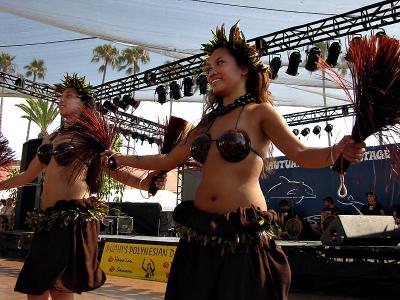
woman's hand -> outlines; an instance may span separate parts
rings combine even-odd
[[[334,161],[335,161],[339,158],[340,154],[343,154],[343,157],[347,160],[352,163],[357,163],[361,162],[364,156],[366,149],[365,150],[366,145],[364,142],[360,143],[355,143],[351,136],[344,136],[340,142],[332,147],[332,156]]]
[[[118,157],[122,155],[121,154],[112,150],[105,150],[101,155],[102,159],[102,163],[103,167],[105,167],[113,171],[113,170],[117,170],[115,169],[120,166],[119,162],[118,161]]]
[[[151,172],[141,181],[140,188],[144,190],[148,191],[150,187],[150,184],[152,180],[156,175],[157,177],[157,178],[155,182],[156,186],[159,190],[161,189],[165,189],[167,178],[167,174],[160,175],[158,174],[162,171],[155,171]]]

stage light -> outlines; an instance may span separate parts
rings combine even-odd
[[[155,92],[156,92],[158,96],[158,100],[157,102],[161,104],[167,103],[166,102],[166,91],[165,86],[161,85],[160,85],[156,88]]]
[[[183,87],[184,93],[183,91],[184,96],[188,97],[193,96],[193,89],[194,83],[192,78],[190,77],[185,77],[183,80]]]
[[[303,129],[302,128],[301,135],[305,137],[306,136],[310,133],[310,129],[307,127]]]
[[[202,74],[197,77],[197,86],[198,84],[200,94],[206,94],[207,92],[208,83],[207,80],[207,76],[204,74]]]
[[[348,116],[349,112],[349,110],[348,106],[344,105],[343,107],[342,105],[342,112],[343,116]]]
[[[329,134],[332,136],[333,125],[328,123],[325,127],[324,130]]]
[[[313,47],[309,50],[307,50],[307,59],[305,67],[305,69],[311,72],[316,71],[318,68],[317,63],[321,54],[321,52],[319,48],[317,47]]]
[[[295,51],[290,54],[288,67],[286,73],[290,75],[294,76],[298,75],[298,68],[301,61],[301,55],[299,51]]]
[[[117,96],[112,99],[112,103],[117,106],[119,106],[121,100],[119,96]]]
[[[319,135],[321,131],[321,127],[318,125],[316,125],[313,129],[313,131],[312,131],[315,135]]]
[[[300,132],[299,131],[298,129],[293,129],[293,131],[294,135],[298,136]]]
[[[387,35],[386,34],[385,30],[381,28],[382,29],[379,29],[378,33],[377,31],[375,35],[378,37],[382,37]]]
[[[281,59],[278,55],[271,60],[271,61],[269,65],[270,72],[269,73],[270,75],[270,79],[274,79],[278,77],[278,72],[281,66]]]
[[[122,97],[122,101],[120,102],[119,107],[124,110],[125,110],[130,106],[132,106],[135,110],[139,105],[140,103],[133,98],[133,97],[128,94],[127,94]]]
[[[178,100],[182,98],[180,87],[177,81],[172,81],[169,86],[170,88],[170,97],[176,100]]]
[[[145,72],[144,75],[144,82],[149,85],[155,84],[156,78],[156,74],[153,72]]]
[[[114,105],[111,101],[107,100],[105,101],[104,101],[103,105],[102,105],[104,109],[108,112],[108,111],[115,112],[113,113],[117,112],[118,108],[118,106]]]
[[[24,79],[20,77],[19,77],[14,81],[14,85],[19,88],[24,88]]]
[[[131,131],[131,136],[134,140],[138,140],[140,137],[140,133],[133,131],[132,133]]]
[[[341,47],[340,43],[335,41],[336,42],[332,42],[330,46],[329,45],[327,60],[326,58],[326,63],[332,67],[335,67],[337,64],[338,59],[341,52]]]

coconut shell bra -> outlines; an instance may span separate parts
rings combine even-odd
[[[212,122],[207,131],[207,132],[196,137],[191,146],[191,154],[193,158],[200,163],[205,163],[212,142],[215,142],[218,150],[223,159],[233,163],[242,161],[248,156],[250,152],[253,152],[263,160],[263,156],[251,147],[251,142],[248,134],[243,130],[237,128],[237,126],[245,105],[256,101],[251,101],[234,107],[233,109],[242,105],[242,107],[234,128],[226,131],[220,135],[217,139],[213,139],[208,132],[212,125]]]

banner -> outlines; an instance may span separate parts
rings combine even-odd
[[[104,248],[101,259],[100,266],[106,274],[116,276],[167,282],[172,261],[176,250],[176,246],[170,246],[150,244],[142,244],[122,243],[106,242]]]

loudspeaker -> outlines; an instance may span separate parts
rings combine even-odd
[[[338,215],[330,224],[321,236],[321,241],[323,245],[330,245],[334,246],[343,245],[366,245],[370,246],[387,245],[397,245],[400,241],[400,231],[399,227],[392,216],[378,216],[356,215]]]
[[[142,235],[157,236],[159,235],[161,206],[159,203],[153,203],[131,202],[124,202],[120,203],[111,202],[109,205],[110,211],[114,206],[120,207],[121,211],[129,217],[133,217],[133,230],[134,234]]]
[[[18,189],[17,199],[16,203],[15,212],[15,224],[14,228],[18,230],[25,230],[29,228],[25,224],[25,220],[28,212],[33,211],[34,208],[39,207],[39,201],[41,185],[37,183],[38,179],[37,178],[28,185],[23,186]],[[20,169],[21,172],[25,171],[28,167],[30,163],[36,155],[38,149],[42,142],[42,139],[33,139],[24,143],[22,151]]]

